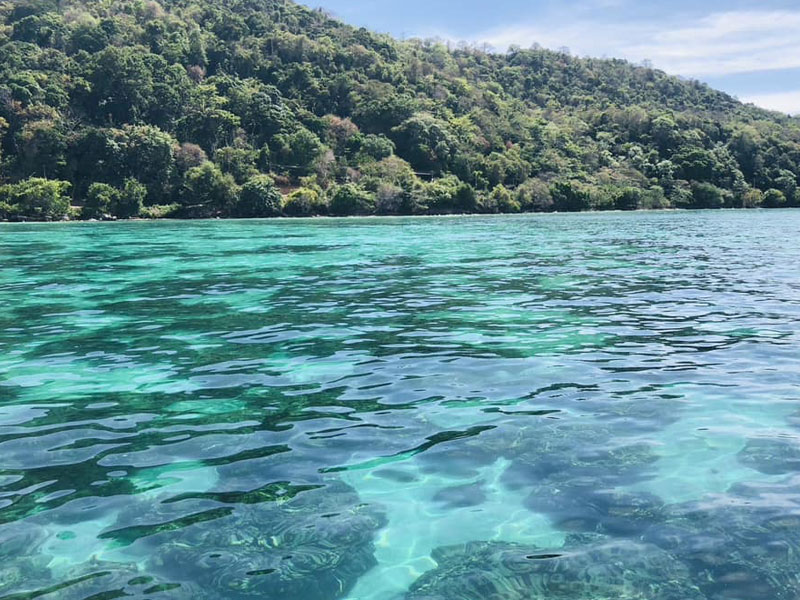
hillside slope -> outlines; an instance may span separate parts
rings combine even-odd
[[[69,214],[91,218],[146,216],[278,216],[621,209],[672,207],[698,208],[800,205],[800,121],[745,105],[706,86],[617,60],[582,59],[537,48],[496,53],[417,40],[403,42],[345,24],[285,0],[26,0],[0,3],[0,125],[3,185],[0,189],[0,218],[57,219]]]

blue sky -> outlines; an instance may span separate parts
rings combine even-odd
[[[487,42],[499,51],[514,43],[527,48],[535,42],[550,48],[569,47],[573,54],[624,58],[637,63],[646,60],[669,73],[699,79],[749,102],[786,113],[800,113],[800,0],[674,0],[667,2],[627,0],[461,0],[457,2],[437,0],[306,0],[311,7],[322,7],[348,23],[365,26],[400,37],[439,37],[456,41]]]

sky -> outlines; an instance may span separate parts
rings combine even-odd
[[[653,66],[672,74],[701,80],[742,100],[785,113],[800,114],[800,0],[673,0],[669,2],[636,0],[370,0],[305,0],[306,5],[323,8],[343,21],[400,37],[438,37],[449,40],[490,44],[495,50],[503,50],[513,43],[527,49],[534,43],[553,49],[567,47],[575,55],[626,59],[636,63],[650,61]]]

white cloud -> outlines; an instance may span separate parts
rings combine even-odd
[[[570,21],[567,14],[552,19],[552,23],[529,25],[522,24],[490,30],[474,36],[472,41],[487,42],[501,50],[513,44],[527,47],[536,42],[551,48],[566,46],[578,55],[609,56],[623,58],[636,62],[648,59],[657,67],[674,74],[697,77],[800,67],[800,10],[794,11],[733,11],[712,14],[686,25],[686,20],[659,23],[635,21],[625,22],[573,22],[569,25],[557,24]]]
[[[741,99],[743,102],[752,103],[760,107],[781,112],[785,114],[793,114],[800,115],[800,90],[787,92],[753,95]]]

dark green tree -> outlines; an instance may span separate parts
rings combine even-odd
[[[89,188],[82,211],[83,218],[92,219],[104,219],[110,217],[119,200],[119,191],[110,185],[102,183],[93,183]]]
[[[691,186],[692,196],[692,208],[700,209],[721,208],[725,205],[725,195],[723,190],[709,183],[695,182]]]
[[[353,184],[346,184],[339,187],[332,196],[330,204],[330,213],[336,216],[344,216],[365,215],[370,214],[374,211],[376,201],[375,197],[368,192]]]
[[[471,185],[462,182],[456,190],[454,200],[454,208],[458,211],[469,213],[477,212],[478,207],[478,200],[477,195],[474,189]]]
[[[189,170],[186,174],[180,196],[180,200],[183,207],[183,214],[193,217],[201,217],[228,216],[238,202],[238,191],[234,179],[229,175],[223,174],[219,168],[212,163],[208,162],[200,166]]]
[[[247,180],[240,190],[239,199],[233,208],[232,215],[241,218],[264,217],[273,217],[281,214],[282,198],[271,177],[264,175],[256,175]]]
[[[291,134],[280,134],[275,136],[273,144],[277,155],[277,160],[284,168],[297,169],[303,173],[309,172],[315,160],[322,154],[323,146],[319,138],[307,129],[302,128]]]
[[[625,188],[618,191],[614,199],[614,209],[626,211],[637,210],[642,206],[643,198],[643,194],[642,190],[635,188]]]
[[[134,178],[128,178],[123,183],[122,189],[118,192],[115,202],[112,203],[112,215],[125,219],[137,217],[141,214],[147,194],[147,188]]]
[[[590,193],[580,184],[576,182],[564,181],[558,181],[553,184],[550,189],[554,210],[561,212],[577,212],[589,210],[591,197]]]
[[[787,199],[785,195],[781,190],[771,189],[764,194],[763,205],[766,208],[783,208],[787,206]]]

